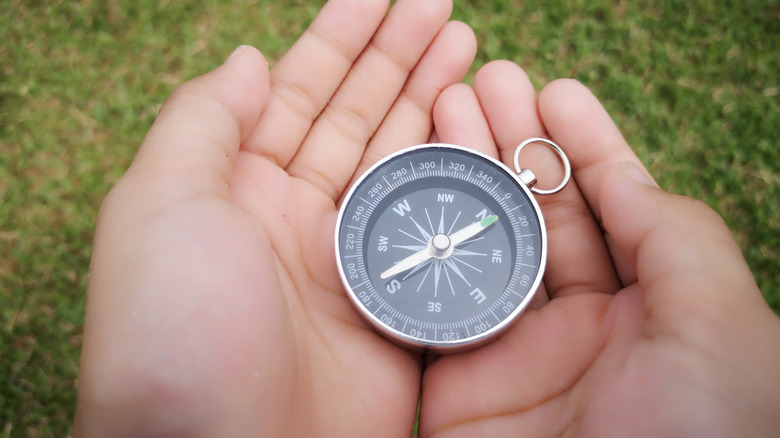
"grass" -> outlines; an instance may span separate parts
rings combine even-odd
[[[240,42],[259,46],[272,62],[286,50],[318,11],[320,1],[261,2],[257,1],[136,2],[94,1],[51,2],[7,0],[0,14],[0,249],[0,437],[67,436],[73,411],[85,289],[94,221],[102,197],[126,169],[160,105],[176,84],[215,67]],[[525,67],[537,88],[557,77],[575,77],[591,88],[603,101],[639,155],[665,189],[704,200],[723,215],[736,236],[768,302],[780,312],[780,272],[777,254],[780,243],[780,149],[775,145],[780,132],[780,8],[774,0],[711,1],[703,0],[647,2],[565,1],[460,0],[455,7],[455,17],[473,26],[480,42],[477,66],[496,58],[512,59]]]

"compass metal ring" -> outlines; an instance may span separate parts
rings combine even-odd
[[[524,147],[532,143],[544,143],[555,151],[564,166],[564,176],[560,184],[553,189],[545,190],[534,187],[530,188],[531,191],[540,195],[547,195],[556,193],[563,189],[569,181],[571,177],[571,166],[568,158],[560,146],[559,146],[553,141],[543,138],[529,138],[518,145],[515,151],[513,160],[515,171],[519,174],[524,170],[519,163],[519,156]]]

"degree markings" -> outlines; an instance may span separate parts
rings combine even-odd
[[[365,285],[370,282],[370,279],[368,279],[364,281],[357,285],[353,286],[353,289],[356,289],[361,287]]]

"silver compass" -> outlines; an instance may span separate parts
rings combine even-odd
[[[427,144],[406,149],[387,157],[370,168],[351,188],[340,209],[336,232],[336,259],[346,291],[359,312],[384,336],[406,347],[444,352],[460,351],[481,345],[506,329],[525,309],[542,281],[546,261],[547,239],[541,211],[531,192],[537,178],[529,171],[517,168],[517,174],[491,157],[459,146],[440,144]],[[564,186],[570,175],[568,160],[558,146],[546,139],[529,139],[518,147],[515,163],[520,149],[533,142],[543,142],[555,149],[565,165],[566,174],[562,184],[547,193],[554,193]]]

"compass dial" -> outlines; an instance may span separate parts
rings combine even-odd
[[[501,332],[523,311],[540,283],[546,257],[546,237],[539,208],[526,186],[507,167],[489,157],[457,146],[436,144],[413,147],[388,157],[367,171],[349,192],[340,211],[336,234],[337,261],[346,290],[359,311],[383,335],[406,346],[445,352],[462,350],[480,345]]]

